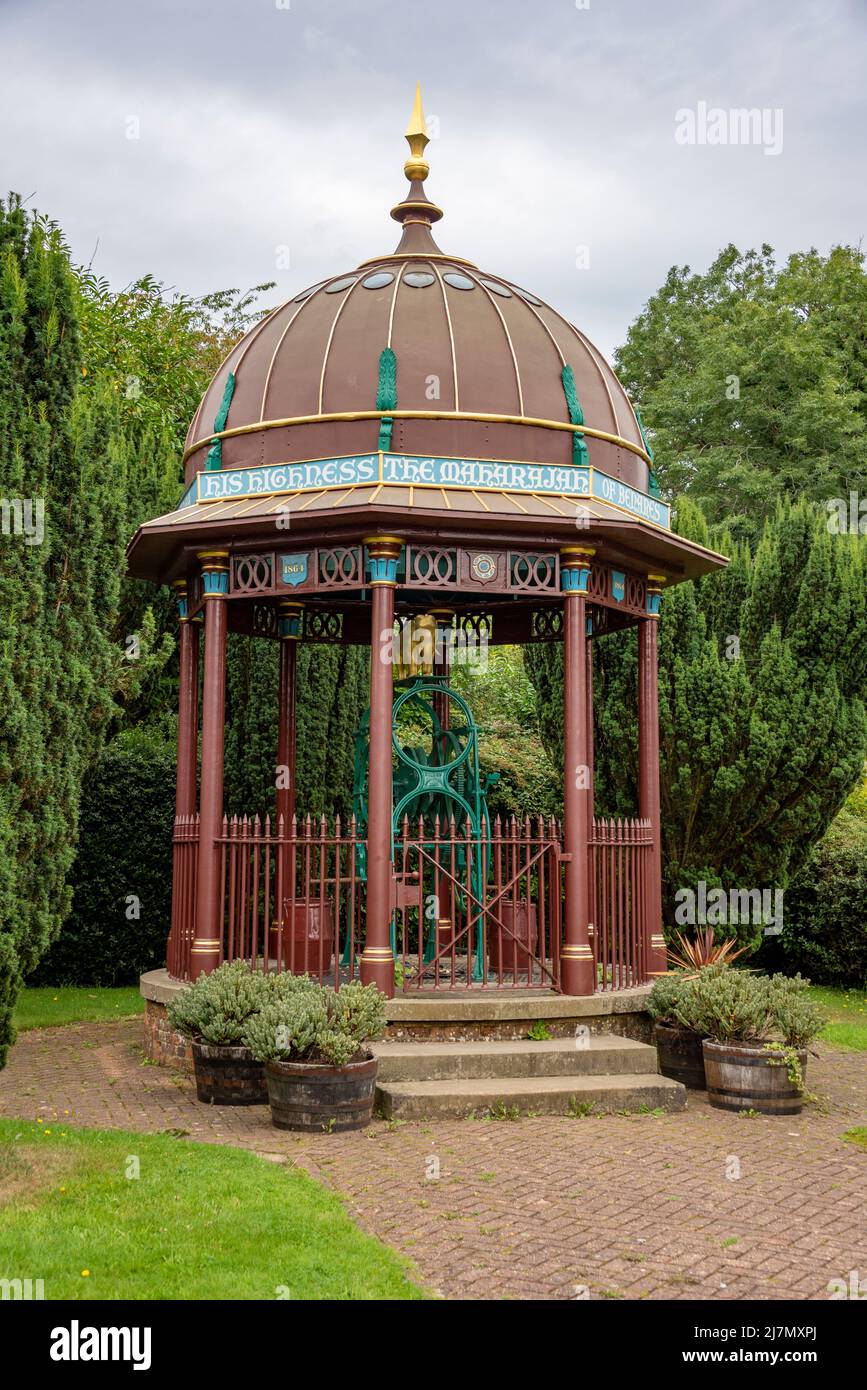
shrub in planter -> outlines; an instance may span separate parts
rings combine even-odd
[[[764,977],[737,970],[727,969],[701,972],[674,1008],[682,1023],[702,1034],[708,1099],[715,1108],[739,1111],[750,1110],[768,1114],[798,1114],[802,1107],[807,1043],[817,1036],[826,1019],[805,993],[807,982],[798,977]]]
[[[256,1059],[264,1063],[273,1123],[278,1128],[307,1131],[359,1129],[371,1121],[378,1063],[364,1044],[381,1036],[385,1026],[385,997],[373,985],[347,984],[337,991],[310,980],[305,986],[288,990],[248,1020],[242,1037]]]
[[[654,1021],[654,1037],[657,1048],[659,1069],[662,1075],[675,1079],[691,1089],[705,1089],[705,1075],[701,1034],[681,1023],[677,1013],[678,1006],[691,985],[694,976],[683,970],[670,971],[656,980],[649,995],[646,1007]]]
[[[266,1003],[287,993],[289,988],[281,978],[254,971],[243,961],[225,963],[209,974],[204,974],[168,1004],[167,1013],[171,1026],[191,1039],[198,1100],[213,1104],[263,1104],[268,1101],[263,1065],[254,1058],[242,1038],[244,1028]]]

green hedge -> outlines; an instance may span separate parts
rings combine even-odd
[[[813,849],[807,864],[784,895],[783,931],[779,937],[766,939],[756,960],[766,968],[792,974],[799,971],[816,983],[842,987],[867,988],[867,820],[845,809],[819,844]]]
[[[78,853],[72,870],[73,908],[59,936],[28,981],[33,984],[117,986],[136,983],[141,972],[164,964],[171,906],[171,848],[175,787],[175,745],[168,737],[141,729],[122,733],[108,745],[84,781]]]

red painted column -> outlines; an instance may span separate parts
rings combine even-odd
[[[302,628],[303,604],[286,600],[279,604],[280,660],[279,676],[276,811],[278,820],[282,815],[287,835],[296,809],[296,680],[297,650]]]
[[[566,547],[561,552],[560,570],[563,592],[564,782],[565,927],[561,953],[562,985],[565,994],[590,996],[595,990],[593,959],[589,938],[590,893],[589,888],[589,845],[591,822],[592,789],[587,714],[587,673],[586,598],[592,550],[585,547]]]
[[[190,621],[188,613],[187,580],[177,580],[174,585],[176,591],[179,620],[179,696],[176,785],[176,816],[195,814],[196,806],[196,774],[198,719],[198,679],[199,633],[197,624]]]
[[[270,933],[269,948],[270,960],[285,967],[290,958],[293,923],[287,923],[285,932],[283,919],[286,900],[290,897],[292,864],[291,846],[292,822],[296,812],[296,683],[297,651],[303,625],[303,603],[281,599],[279,606],[280,659],[279,667],[276,805],[275,833],[279,834],[282,820],[282,839],[279,843],[277,863],[275,909]],[[282,953],[280,940],[283,931]]]
[[[648,574],[647,593],[648,616],[639,622],[638,647],[639,755],[639,816],[650,821],[652,832],[652,846],[647,882],[647,912],[645,922],[646,970],[648,974],[664,973],[667,968],[664,937],[662,931],[662,892],[659,752],[658,665],[657,628],[662,585],[666,578]]]
[[[223,766],[227,622],[226,597],[228,590],[228,553],[223,551],[200,552],[205,616],[205,641],[202,713],[202,758],[200,790],[200,832],[197,873],[196,929],[191,952],[191,975],[194,980],[201,973],[209,973],[220,963],[222,948],[220,912],[220,848],[218,842],[222,830],[223,808]]]
[[[588,615],[586,619],[586,695],[585,700],[588,782],[587,794],[588,800],[588,838],[593,839],[595,796],[595,741],[593,695],[593,673],[592,618]],[[591,948],[595,947],[595,927],[596,899],[595,874],[592,850],[588,848],[587,859],[589,880],[588,887],[588,914],[590,919],[588,932]]]
[[[593,652],[591,636],[592,632],[592,617],[586,616],[586,684],[585,707],[587,726],[586,734],[587,746],[587,761],[589,772],[589,824],[592,833],[594,809],[594,790],[595,742],[593,692]]]
[[[394,993],[394,961],[390,941],[393,872],[392,857],[392,720],[393,686],[392,672],[394,607],[397,568],[402,542],[394,537],[365,537],[368,573],[372,597],[371,619],[370,704],[367,858],[366,939],[360,962],[360,974],[363,984],[373,983],[390,998]]]

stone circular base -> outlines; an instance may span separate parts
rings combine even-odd
[[[193,1072],[193,1060],[190,1040],[171,1028],[168,1021],[166,1006],[171,999],[188,987],[187,982],[177,981],[171,978],[165,969],[149,971],[140,977],[140,992],[145,1000],[144,1027],[144,1051],[148,1059],[158,1064],[189,1073]]]
[[[542,991],[496,990],[419,994],[403,993],[388,1001],[385,1039],[395,1041],[482,1041],[523,1039],[534,1022],[544,1022],[551,1037],[573,1036],[579,1028],[586,1027],[591,1034],[611,1033],[642,1042],[652,1042],[652,1023],[644,1008],[650,986],[577,997]],[[189,1041],[169,1027],[165,1005],[189,984],[172,979],[164,969],[149,972],[140,978],[140,991],[145,1000],[145,1054],[153,1062],[187,1072],[192,1072],[192,1054]]]

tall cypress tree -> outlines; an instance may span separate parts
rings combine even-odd
[[[148,662],[134,675],[114,637],[126,530],[127,448],[111,392],[82,393],[76,283],[59,230],[39,217],[28,218],[15,197],[0,207],[0,498],[4,502],[0,558],[0,717],[3,723],[0,745],[0,1065],[13,1038],[11,1015],[22,977],[32,969],[58,930],[70,903],[66,877],[74,853],[82,776],[98,749],[118,692],[132,687]]]
[[[352,798],[354,736],[358,720],[368,701],[368,652],[361,647],[300,644],[297,661],[297,813],[348,815]],[[278,643],[232,633],[228,652],[225,766],[226,807],[229,814],[274,814],[278,696]]]

